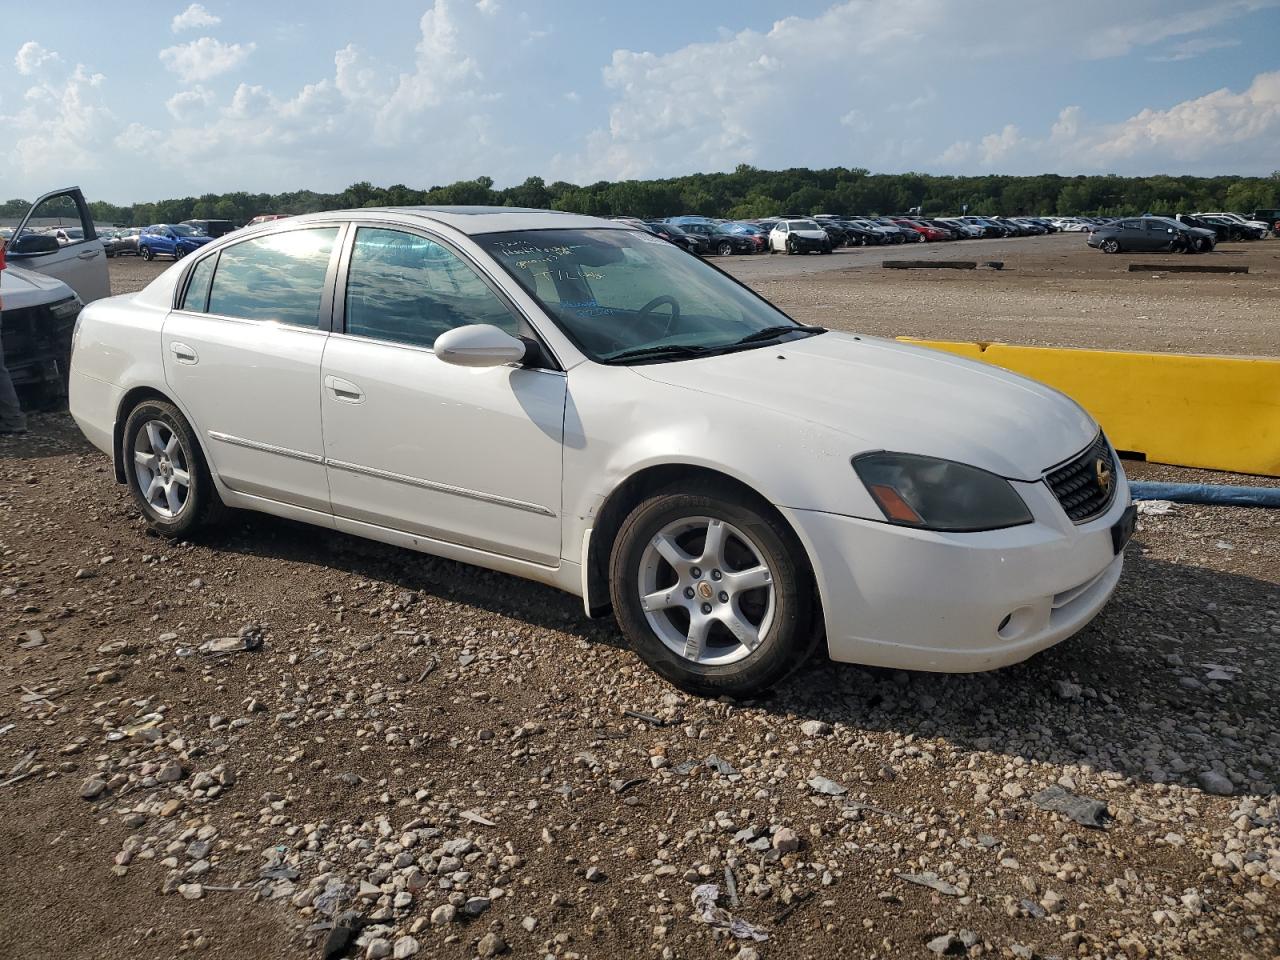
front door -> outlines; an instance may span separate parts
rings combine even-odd
[[[62,280],[86,303],[111,295],[110,284],[103,241],[97,235],[91,213],[79,188],[69,188],[44,195],[37,200],[18,227],[7,249],[7,257],[16,265]],[[63,237],[59,240],[56,231],[62,231]]]
[[[562,372],[513,366],[467,369],[441,362],[431,350],[437,335],[469,322],[494,324],[513,334],[531,334],[499,291],[445,241],[420,233],[378,226],[360,226],[351,241],[345,288],[336,294],[345,319],[344,332],[330,337],[323,359],[323,427],[330,492],[335,516],[549,566],[557,566],[560,558],[561,457],[566,381]]]
[[[323,458],[320,407],[321,362],[330,322],[332,279],[335,274],[342,226],[320,225],[256,236],[197,259],[190,270],[181,303],[164,321],[162,350],[166,379],[199,433],[220,481],[236,493],[286,503],[328,515],[330,508]]]

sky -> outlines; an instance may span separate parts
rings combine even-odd
[[[593,0],[309,0],[304,4],[209,0],[203,3],[26,3],[0,11],[0,199],[31,197],[52,188],[78,183],[90,198],[125,203],[222,192],[337,191],[358,180],[423,188],[487,174],[503,187],[533,176],[578,183],[729,170],[743,162],[764,168],[853,166],[876,172],[1269,175],[1280,164],[1280,0],[852,0],[794,5],[801,13],[780,18],[777,0],[606,2]]]

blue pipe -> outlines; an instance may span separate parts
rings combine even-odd
[[[1255,507],[1280,507],[1280,487],[1255,487],[1231,485],[1129,481],[1133,500],[1165,500],[1182,503]]]

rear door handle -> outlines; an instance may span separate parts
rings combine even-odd
[[[89,260],[95,258],[99,252],[98,250],[88,250],[77,254],[77,258],[83,260]]]
[[[364,403],[364,393],[359,386],[347,380],[329,375],[325,377],[325,385],[328,390],[335,400],[350,403]]]
[[[170,343],[170,350],[173,354],[177,362],[187,364],[194,364],[198,363],[198,356],[195,350],[184,343],[174,341]]]

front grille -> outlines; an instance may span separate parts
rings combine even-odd
[[[1075,523],[1085,522],[1103,513],[1113,500],[1116,484],[1116,463],[1104,435],[1100,433],[1094,442],[1081,453],[1064,464],[1049,471],[1044,478],[1069,518]]]

